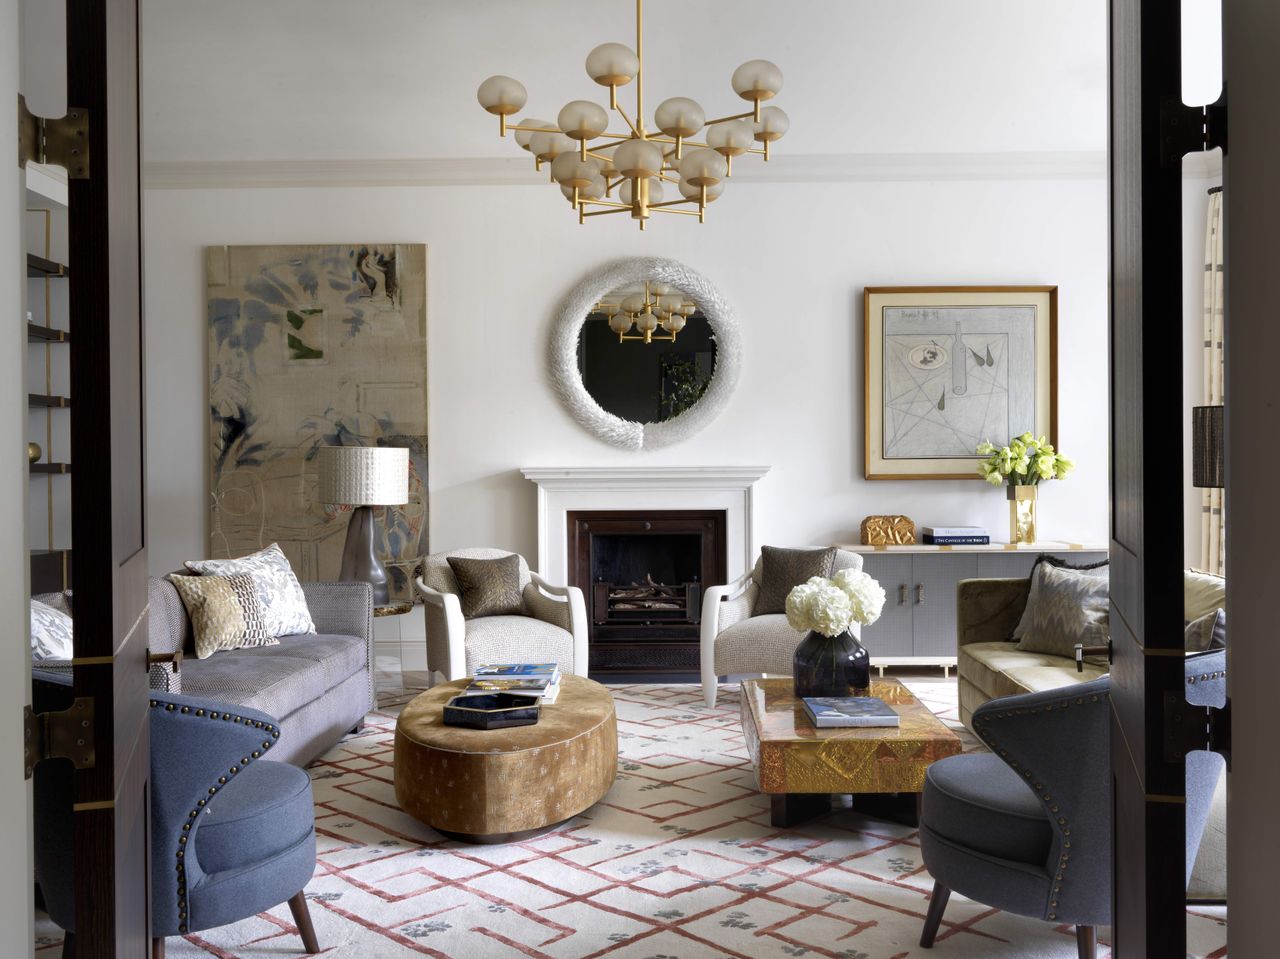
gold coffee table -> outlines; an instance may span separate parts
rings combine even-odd
[[[742,726],[760,790],[771,797],[773,826],[788,826],[830,809],[831,794],[920,794],[929,764],[962,751],[960,737],[947,727],[897,679],[873,679],[870,694],[890,704],[900,716],[900,727],[814,729],[789,679],[744,680],[741,686]]]

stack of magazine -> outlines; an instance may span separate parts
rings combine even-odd
[[[943,527],[924,526],[922,529],[924,545],[988,545],[990,541],[989,533],[985,527],[965,526]]]
[[[478,666],[465,694],[504,692],[538,697],[543,705],[550,705],[556,701],[561,687],[561,675],[558,663],[524,664],[495,664]]]
[[[806,697],[802,699],[805,711],[815,728],[878,727],[896,727],[900,725],[899,715],[880,698],[866,696],[849,697]]]

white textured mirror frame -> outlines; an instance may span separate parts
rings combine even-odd
[[[654,450],[684,441],[699,432],[723,411],[736,385],[741,365],[740,333],[734,313],[719,290],[699,274],[675,260],[651,257],[616,260],[591,273],[570,292],[562,304],[551,335],[549,360],[552,386],[576,421],[587,430],[610,445],[629,450]],[[640,423],[620,418],[602,408],[585,388],[578,365],[578,342],[582,326],[595,304],[616,288],[646,281],[667,284],[687,294],[697,303],[717,342],[712,380],[702,398],[690,408],[663,422]]]

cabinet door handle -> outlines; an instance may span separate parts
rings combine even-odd
[[[908,601],[908,587],[905,583],[900,585],[899,591],[899,601],[900,605],[906,605]]]
[[[924,605],[925,601],[925,589],[924,584],[916,584],[916,601],[918,605]]]

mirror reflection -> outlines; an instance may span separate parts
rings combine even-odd
[[[713,333],[697,302],[683,291],[661,284],[648,282],[616,289],[596,303],[582,325],[578,345],[578,364],[584,386],[601,407],[618,417],[640,423],[663,422],[687,410],[701,400],[715,372],[715,343]]]

